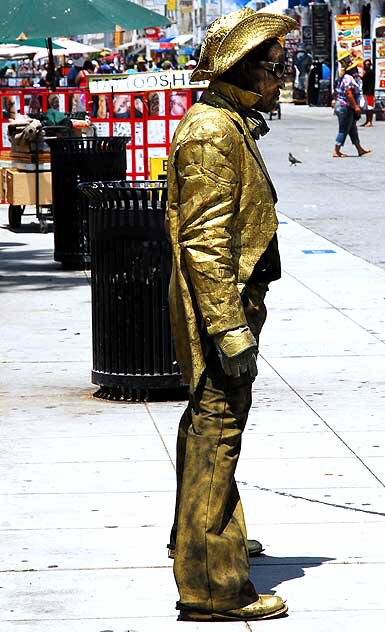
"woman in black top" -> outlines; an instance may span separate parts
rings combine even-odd
[[[375,74],[371,66],[371,60],[364,60],[364,74],[362,80],[362,86],[364,97],[365,95],[367,109],[366,110],[366,120],[361,126],[365,127],[369,127],[373,126],[373,114],[374,100],[375,78]]]

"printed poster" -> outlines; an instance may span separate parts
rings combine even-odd
[[[99,122],[93,121],[93,125],[95,126],[96,132],[98,137],[103,137],[108,136],[110,135],[109,124],[108,122]]]
[[[147,127],[148,125],[148,139],[151,144],[166,144],[166,120],[148,120]]]
[[[337,57],[339,65],[340,73],[352,63],[352,61],[359,60],[359,69],[362,74],[363,67],[363,54],[362,35],[360,14],[345,14],[335,16],[336,37],[337,51]]]
[[[375,91],[385,91],[385,37],[376,40],[376,57],[375,80]]]
[[[381,98],[384,98],[385,86],[385,17],[377,17],[375,23],[375,28],[376,46],[375,55],[376,59],[375,70],[375,92],[382,92]]]
[[[377,39],[381,39],[385,38],[385,17],[377,17],[375,21],[375,38]]]
[[[7,148],[11,147],[11,143],[8,137],[8,123],[2,123],[2,146]]]

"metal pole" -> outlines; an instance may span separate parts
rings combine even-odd
[[[52,38],[48,37],[46,41],[47,42],[48,56],[48,64],[49,66],[48,73],[49,81],[48,79],[49,86],[52,91],[56,91],[55,72],[55,67],[53,55]]]

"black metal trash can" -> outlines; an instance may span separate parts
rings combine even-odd
[[[179,397],[184,397],[186,393],[174,353],[169,321],[168,288],[171,271],[171,248],[166,235],[164,224],[167,199],[166,181],[122,181],[118,182],[98,182],[83,184],[79,187],[90,200],[90,222],[93,356],[92,382],[102,387],[96,395],[106,398],[140,400],[159,397],[160,390],[172,391]]]
[[[88,221],[89,217],[88,199],[80,193],[78,183],[99,180],[119,180],[125,178],[126,170],[126,149],[127,137],[96,137],[94,138],[76,138],[54,139],[48,140],[51,150],[52,187],[53,201],[54,235],[54,260],[62,263],[63,267],[74,269],[84,269],[90,267],[89,226]]]

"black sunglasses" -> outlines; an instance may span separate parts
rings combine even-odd
[[[281,63],[277,63],[265,61],[258,61],[257,60],[256,65],[265,69],[273,74],[276,78],[281,79],[282,79],[285,73],[285,64]]]

